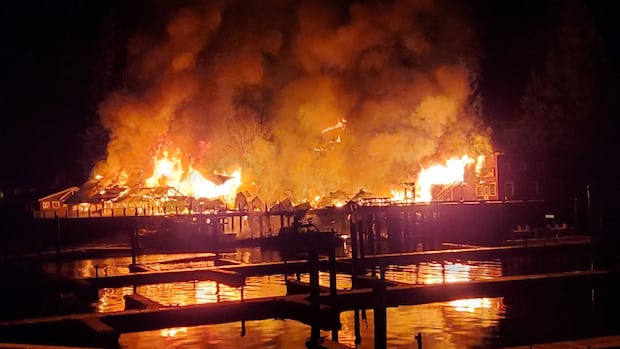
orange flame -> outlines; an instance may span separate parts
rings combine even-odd
[[[162,158],[155,158],[154,162],[153,175],[144,181],[148,187],[155,187],[168,186],[173,187],[186,196],[200,197],[212,199],[215,198],[222,198],[228,202],[233,201],[241,182],[241,168],[229,175],[225,174],[218,175],[221,183],[216,183],[206,178],[197,170],[190,165],[186,171],[183,165],[181,159],[175,156],[171,156],[165,151]]]
[[[432,199],[431,189],[433,185],[450,185],[462,183],[464,182],[465,166],[476,162],[466,154],[460,158],[452,158],[447,161],[445,165],[440,164],[432,166],[428,168],[424,168],[420,171],[416,185],[416,193],[415,202],[430,202]]]

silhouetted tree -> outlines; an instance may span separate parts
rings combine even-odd
[[[521,101],[521,112],[514,129],[511,133],[512,143],[527,152],[539,155],[545,160],[553,160],[557,163],[574,160],[585,155],[591,155],[592,145],[601,124],[597,110],[597,99],[600,94],[600,42],[588,10],[582,2],[578,1],[566,2],[561,15],[557,31],[550,43],[544,67],[539,71],[533,71]]]
[[[560,2],[562,6],[558,20],[557,30],[551,37],[545,62],[542,68],[533,70],[521,101],[520,113],[516,121],[506,134],[507,143],[517,151],[529,157],[546,164],[547,174],[557,184],[554,195],[575,195],[569,191],[581,190],[585,182],[591,180],[590,169],[598,159],[596,152],[597,135],[602,125],[601,113],[599,109],[601,92],[601,43],[587,7],[580,1]]]

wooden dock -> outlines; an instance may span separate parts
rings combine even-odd
[[[230,264],[212,267],[185,269],[170,271],[153,271],[136,274],[81,279],[87,282],[96,284],[102,287],[116,287],[151,283],[196,280],[213,280],[225,283],[229,280],[234,284],[239,282],[235,276],[227,277],[225,273],[219,274],[213,270],[234,272],[244,276],[252,276],[303,273],[309,272],[310,268],[306,260],[291,260],[289,261],[256,263],[248,264]],[[369,266],[406,265],[417,264],[423,262],[433,262],[467,260],[489,260],[506,258],[517,255],[540,254],[556,251],[567,253],[588,251],[592,244],[589,240],[574,241],[558,243],[541,243],[519,246],[481,247],[388,254],[364,256],[364,265]],[[344,273],[351,273],[352,258],[336,258],[336,271]],[[318,261],[319,270],[328,270],[330,266],[328,258],[323,258]]]
[[[313,339],[319,328],[333,331],[338,325],[340,311],[373,308],[380,326],[375,326],[375,344],[385,340],[385,308],[402,305],[410,305],[470,298],[503,296],[512,292],[535,291],[557,287],[597,287],[618,279],[618,271],[584,271],[517,276],[508,276],[490,280],[424,285],[411,285],[365,276],[369,268],[379,268],[381,278],[385,266],[418,264],[424,262],[444,262],[464,260],[495,260],[529,255],[589,253],[590,241],[546,242],[524,246],[472,247],[446,250],[376,255],[336,259],[333,250],[329,252],[329,258],[320,259],[316,251],[308,254],[308,260],[300,260],[252,264],[220,263],[215,259],[215,267],[155,271],[149,270],[127,274],[76,279],[36,280],[18,283],[13,280],[0,280],[0,287],[15,289],[37,289],[49,292],[72,292],[82,299],[97,300],[99,289],[165,283],[209,280],[235,287],[243,287],[247,276],[309,273],[311,282],[306,284],[297,280],[288,282],[286,296],[243,300],[233,301],[175,307],[165,306],[138,294],[125,296],[126,310],[121,312],[71,315],[0,322],[0,341],[26,343],[33,340],[31,333],[37,333],[37,344],[81,346],[112,346],[117,343],[121,333],[153,330],[172,327],[201,325],[265,319],[293,319],[312,327]],[[335,290],[335,272],[352,275],[355,290]],[[318,281],[318,270],[330,271],[330,288],[320,287]]]
[[[616,281],[620,275],[619,271],[585,271],[535,275],[506,277],[490,280],[446,284],[414,285],[399,284],[385,287],[379,295],[376,287],[351,290],[338,290],[334,296],[323,292],[318,298],[319,305],[311,305],[311,298],[306,295],[294,295],[173,307],[157,307],[157,303],[140,301],[148,304],[144,309],[107,313],[80,314],[4,322],[0,323],[0,341],[8,342],[42,344],[85,346],[109,346],[117,342],[121,333],[145,331],[173,327],[201,325],[265,319],[291,319],[325,330],[332,330],[337,327],[338,312],[353,309],[377,307],[377,294],[381,297],[383,306],[396,306],[445,301],[473,297],[494,297],[504,295],[510,292],[538,291],[551,287],[593,287]],[[36,341],[31,335],[37,332]],[[384,281],[377,279],[377,284]]]
[[[121,275],[115,275],[73,279],[20,280],[0,279],[0,290],[44,290],[47,294],[73,293],[85,300],[92,301],[98,299],[98,289],[151,284],[210,280],[233,287],[243,287],[248,276],[306,273],[311,271],[310,264],[305,260],[243,264],[223,261],[214,259],[216,266],[212,267],[180,269],[161,271],[150,270]],[[521,246],[482,247],[365,256],[354,261],[350,258],[338,258],[332,262],[327,258],[322,258],[317,261],[318,269],[324,271],[333,270],[338,273],[362,275],[365,268],[393,265],[408,265],[426,262],[444,262],[464,260],[483,260],[504,259],[517,256],[538,255],[545,255],[557,252],[568,254],[588,253],[592,243],[588,240],[577,240],[554,243],[547,242]]]

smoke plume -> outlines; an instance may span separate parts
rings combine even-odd
[[[110,135],[106,158],[93,168],[92,178],[102,178],[100,185],[136,185],[151,175],[154,157],[166,152],[182,157],[184,166],[191,166],[205,174],[242,171],[242,189],[269,202],[290,198],[297,202],[338,191],[353,194],[362,188],[378,195],[384,195],[404,181],[413,180],[422,166],[467,153],[473,156],[490,152],[489,130],[482,124],[475,84],[478,55],[476,38],[467,19],[454,5],[431,1],[342,1],[247,0],[243,1],[201,1],[169,12],[164,29],[139,31],[127,44],[128,62],[125,86],[112,93],[100,106],[99,113]]]

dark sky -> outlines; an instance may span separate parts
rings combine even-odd
[[[140,9],[144,1],[62,1],[3,2],[0,16],[2,45],[0,64],[2,87],[0,95],[0,110],[2,114],[0,133],[3,166],[0,175],[0,187],[58,186],[79,185],[85,180],[94,155],[103,148],[94,149],[84,144],[85,133],[97,130],[96,104],[111,90],[121,74],[124,61],[122,44],[134,27],[148,21],[148,12]],[[557,19],[557,11],[563,1],[478,0],[471,3],[483,49],[482,73],[479,77],[480,91],[484,99],[484,114],[489,124],[510,119],[519,105],[519,100],[532,69],[543,65],[548,43]],[[618,30],[608,1],[587,2],[604,44],[608,64],[613,68],[618,55]],[[610,72],[612,77],[618,77],[616,70]]]

